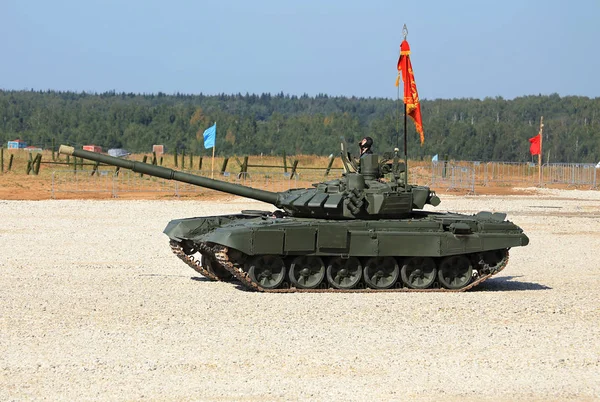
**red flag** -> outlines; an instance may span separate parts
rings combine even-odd
[[[424,137],[420,105],[413,71],[409,55],[410,55],[410,48],[407,41],[403,40],[400,47],[400,55],[397,66],[398,74],[395,85],[399,87],[400,74],[404,83],[404,105],[405,103],[407,113],[414,121],[416,129],[420,136],[421,145],[424,141]]]
[[[530,147],[530,151],[531,155],[539,155],[541,152],[541,134],[539,134],[534,137],[530,138],[529,141],[531,143]]]

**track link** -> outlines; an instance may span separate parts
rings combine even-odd
[[[185,253],[183,247],[178,243],[174,241],[171,241],[170,244],[171,249],[174,254],[195,271],[207,278],[216,281],[220,280],[218,276],[213,272],[207,269],[201,265],[199,261],[192,256]]]

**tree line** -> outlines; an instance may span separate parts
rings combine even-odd
[[[403,152],[403,105],[396,100],[379,98],[333,97],[322,94],[316,96],[277,94],[194,95],[184,94],[142,94],[107,92],[98,94],[54,91],[14,91],[0,90],[0,134],[4,147],[9,140],[20,139],[34,146],[50,148],[52,141],[78,146],[90,144],[99,145],[105,148],[124,148],[131,152],[142,153],[151,152],[152,144],[164,144],[170,153],[175,149],[200,155],[213,153],[203,147],[203,131],[217,122],[216,150],[218,155],[295,154],[327,155],[339,152],[339,143],[342,136],[354,151],[360,138],[368,135],[375,139],[375,151],[388,151],[398,144]],[[544,115],[544,161],[572,163],[597,162],[600,158],[600,98],[552,95],[522,96],[509,101],[500,97],[480,99],[438,99],[421,101],[425,141],[422,147],[412,121],[408,122],[408,153],[410,158],[427,158],[438,153],[440,158],[486,161],[531,161],[528,139],[538,133],[540,117]]]

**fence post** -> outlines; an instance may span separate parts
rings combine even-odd
[[[0,147],[0,174],[3,174],[4,170],[4,146]]]
[[[240,168],[240,174],[239,172],[238,176],[239,178],[241,174],[245,173],[244,170],[244,165],[237,156],[234,156],[236,162]]]
[[[491,162],[486,162],[484,166],[484,180],[483,184],[484,186],[488,186],[488,167],[490,163]]]
[[[324,176],[327,177],[330,172],[332,166],[335,158],[333,154],[331,156],[330,154],[328,165],[325,172]]]
[[[244,173],[247,173],[248,171],[248,161],[249,157],[247,156],[245,156],[243,161],[243,165],[242,168]]]
[[[52,138],[52,161],[56,161],[55,156],[55,140],[56,139]]]
[[[201,170],[202,168],[203,158],[201,155],[199,158],[198,170]]]
[[[181,165],[181,170],[185,170],[185,149],[182,150]]]
[[[573,166],[571,172],[571,184],[574,186],[576,183],[575,176],[575,172],[576,166]],[[540,180],[541,182],[541,179]]]
[[[156,165],[157,163],[157,158],[156,153],[154,150],[153,152],[152,165]]]
[[[11,153],[9,160],[7,171],[11,171],[12,166],[13,162],[14,155],[12,154]]]
[[[193,153],[190,153],[189,162],[190,169],[193,169]]]
[[[117,181],[118,179],[118,175],[120,168],[121,167],[116,167],[115,173],[112,178],[112,196],[113,198],[117,198],[118,196],[117,191],[118,185]]]
[[[35,175],[37,175],[37,172],[38,160],[41,156],[41,154],[38,154],[33,158],[32,163],[32,173]]]
[[[174,162],[176,169],[178,166],[178,159],[177,148],[175,148],[174,151]]]
[[[290,179],[291,181],[296,174],[296,171],[298,163],[298,160],[294,160],[291,170]]]
[[[284,173],[287,173],[287,164],[286,153],[284,149],[283,154],[283,163]]]
[[[541,168],[542,174],[540,176],[540,180],[539,185],[542,189],[543,186],[544,180],[543,174],[544,166],[548,165],[549,164],[544,165],[542,164]],[[549,168],[545,169],[548,170],[548,169]]]
[[[39,174],[40,167],[41,165],[42,155],[41,153],[37,155],[36,159],[34,159],[34,174],[37,175]],[[37,163],[36,161],[37,159]]]
[[[28,158],[26,170],[26,174],[28,175],[32,172],[34,165],[34,161],[31,152],[30,152],[28,156]],[[36,156],[36,161],[37,159],[37,154]]]
[[[221,172],[225,172],[226,170],[229,159],[229,158],[225,157],[227,158],[224,158],[223,163],[221,168]]]
[[[99,162],[96,162],[93,167],[92,169],[91,176],[95,176],[94,175],[97,171],[99,166]]]
[[[144,155],[142,161],[142,163],[146,163],[147,161],[147,157],[148,159],[147,155]],[[143,173],[140,173],[140,177],[143,177]]]
[[[236,161],[240,167],[240,175],[242,174],[246,174],[248,169],[248,156],[244,156],[244,159],[242,163],[236,156]]]

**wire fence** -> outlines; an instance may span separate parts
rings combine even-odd
[[[598,188],[598,168],[593,164],[567,164],[563,163],[543,164],[541,170],[541,181],[539,166],[533,163],[501,162],[455,161],[437,161],[431,163],[431,182],[432,186],[446,187],[447,190],[464,190],[475,193],[475,186],[493,187],[498,186],[546,186],[561,185],[569,187],[577,187],[593,189]]]
[[[430,164],[418,165],[409,169],[409,182],[428,185],[434,189],[475,193],[477,187],[515,186],[562,186],[594,189],[598,189],[598,168],[593,164],[546,164],[542,166],[542,179],[540,184],[539,167],[531,163],[460,161],[437,161]],[[55,170],[52,174],[52,197],[55,198],[62,193],[105,193],[117,198],[120,194],[135,193],[158,193],[177,196],[196,195],[216,191],[202,187],[140,174],[127,170],[95,170],[78,170]],[[269,191],[282,192],[290,189],[311,187],[315,183],[333,179],[341,175],[339,168],[325,177],[324,172],[316,169],[293,173],[267,171],[237,172],[185,171],[192,174]]]
[[[457,164],[458,163],[449,163],[445,161],[431,163],[431,187],[443,187],[447,190],[464,190],[468,193],[475,193],[475,170],[473,166]]]
[[[538,180],[538,168],[535,164],[529,163],[507,162],[488,162],[484,164],[480,164],[480,170],[483,170],[483,186],[498,185],[534,185]]]
[[[599,183],[597,181],[599,169],[593,164],[567,164],[556,163],[543,165],[542,175],[544,183],[551,184],[564,184],[570,187],[587,187],[591,189],[597,188]]]

